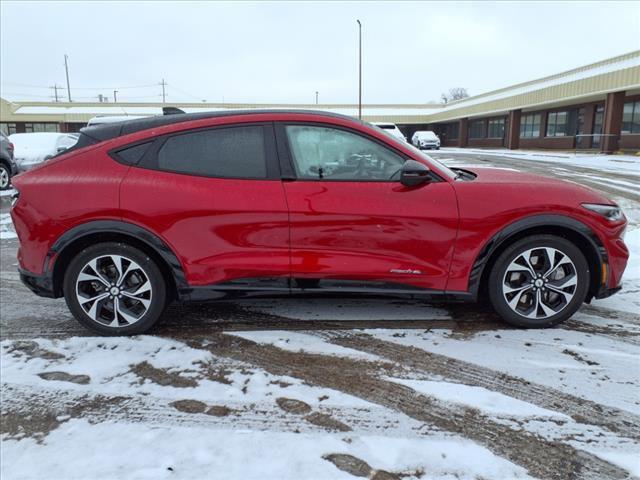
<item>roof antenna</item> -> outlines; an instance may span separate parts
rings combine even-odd
[[[176,107],[162,107],[163,115],[183,114],[187,113],[182,110]]]

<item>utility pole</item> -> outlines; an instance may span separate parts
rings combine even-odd
[[[359,101],[358,103],[359,107],[358,109],[359,113],[358,117],[361,121],[362,117],[362,34],[362,25],[359,19],[357,21],[359,28]]]
[[[54,90],[54,94],[55,102],[59,102],[58,90],[60,87],[56,84],[53,85],[55,86],[49,87]]]
[[[72,103],[70,88],[69,74],[68,67],[68,56],[66,53],[64,56],[65,60],[65,64],[66,78],[68,94],[68,101]]]
[[[165,78],[163,78],[161,83],[160,84],[162,87],[162,102],[165,103],[166,103],[166,99],[165,86],[167,85],[164,79]]]
[[[315,94],[315,102],[317,106],[318,104],[318,91],[316,91]]]
[[[113,91],[114,103],[117,103],[117,95],[118,91],[116,90]]]

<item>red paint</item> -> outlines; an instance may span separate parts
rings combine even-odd
[[[479,177],[472,181],[455,181],[442,174],[439,166],[418,155],[409,147],[357,121],[317,114],[284,112],[218,117],[169,125],[120,137],[61,156],[13,180],[21,196],[11,213],[21,242],[19,253],[20,267],[39,275],[50,247],[68,229],[93,220],[120,220],[140,225],[164,240],[179,258],[189,285],[205,285],[248,277],[287,277],[351,279],[391,281],[430,289],[467,292],[471,267],[485,244],[507,225],[532,215],[558,214],[583,222],[595,233],[607,250],[611,270],[609,287],[618,286],[629,255],[620,236],[627,221],[610,222],[581,207],[581,203],[612,203],[596,192],[574,184],[537,176],[497,169],[473,169]],[[440,173],[445,181],[410,189],[397,182],[347,182],[213,179],[155,171],[119,164],[106,154],[113,148],[161,134],[208,126],[259,121],[306,121],[343,126],[374,137]],[[391,270],[414,271],[399,275]]]

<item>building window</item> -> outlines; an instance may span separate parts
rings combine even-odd
[[[601,135],[603,130],[603,126],[604,106],[599,104],[596,108],[594,117],[593,134],[594,134],[592,142],[592,147],[599,147],[601,144],[601,139],[602,139]]]
[[[622,127],[622,133],[629,134],[636,133],[640,133],[640,100],[626,103],[624,105]]]
[[[550,137],[559,136],[566,136],[567,134],[568,112],[564,111],[559,112],[552,112],[548,114],[547,123],[547,127],[546,136]]]
[[[520,129],[520,138],[532,138],[540,136],[540,130],[541,114],[530,114],[528,115],[522,116],[521,120]]]
[[[496,119],[490,119],[488,122],[488,138],[504,138],[505,126],[505,118],[498,118]]]
[[[25,133],[42,132],[59,132],[59,123],[25,123]]]
[[[0,123],[0,129],[6,136],[11,135],[16,133],[16,124],[14,123],[6,123],[2,122],[4,123]]]
[[[447,139],[453,140],[454,139],[458,139],[459,133],[459,122],[451,123],[442,125],[440,131],[440,136],[443,143]]]
[[[474,139],[485,138],[485,120],[478,120],[469,122],[469,138]]]

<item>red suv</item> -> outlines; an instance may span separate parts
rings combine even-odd
[[[496,311],[510,324],[528,327],[548,327],[569,318],[583,302],[619,291],[629,252],[622,239],[627,221],[617,205],[593,190],[571,183],[498,168],[451,169],[373,126],[348,117],[315,111],[251,111],[169,115],[84,128],[75,147],[14,180],[19,193],[11,213],[20,241],[19,258],[22,281],[39,296],[64,297],[75,317],[84,325],[102,334],[139,334],[154,325],[169,301],[198,301],[237,296],[308,292],[399,295],[436,300],[473,301],[487,294]]]

